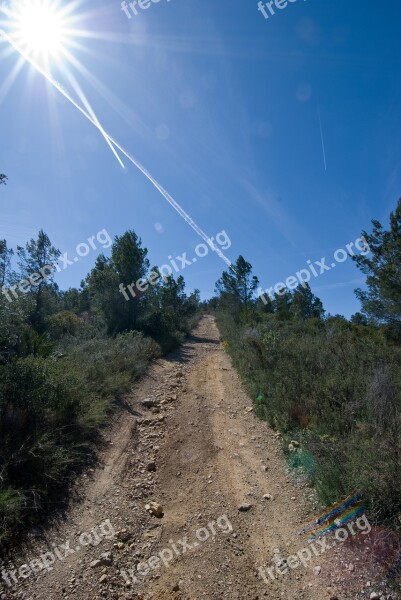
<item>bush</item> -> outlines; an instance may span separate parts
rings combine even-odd
[[[401,486],[401,400],[400,347],[388,343],[383,330],[363,325],[353,324],[339,318],[282,321],[274,315],[264,315],[259,323],[243,327],[224,313],[219,313],[218,322],[222,335],[228,342],[228,350],[252,398],[263,395],[263,401],[256,404],[259,415],[284,434],[284,439],[302,439],[302,450],[289,457],[293,467],[301,467],[318,491],[323,503],[329,504],[358,488],[364,489],[371,509],[379,520],[386,520],[396,526],[401,508],[399,490]]]
[[[65,341],[56,355],[46,359],[32,355],[14,360],[0,368],[0,478],[2,490],[0,496],[0,538],[3,542],[24,523],[35,520],[41,509],[60,502],[72,477],[91,460],[94,448],[93,443],[99,435],[99,428],[104,424],[118,397],[129,389],[136,377],[143,373],[149,361],[160,354],[160,349],[155,342],[136,332],[118,335],[115,339],[95,338],[77,344],[73,340]]]
[[[54,340],[58,340],[67,335],[75,336],[82,328],[84,324],[83,319],[76,315],[74,312],[66,310],[50,316],[46,318],[46,331],[50,338]]]

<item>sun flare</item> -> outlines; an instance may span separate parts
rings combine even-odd
[[[19,56],[17,63],[0,85],[0,101],[7,94],[26,62],[77,109],[98,129],[122,168],[126,168],[117,151],[118,144],[105,132],[87,98],[76,75],[75,70],[89,80],[96,87],[104,87],[80,61],[74,54],[73,50],[86,51],[85,47],[77,39],[90,38],[118,40],[118,36],[105,32],[95,34],[81,26],[90,13],[77,12],[84,0],[14,0],[15,4],[9,6],[6,0],[0,0],[0,42],[5,42],[9,44],[5,54],[16,52]],[[71,91],[67,90],[64,84],[59,83],[59,79],[66,80]]]
[[[55,55],[60,51],[63,41],[63,29],[61,19],[48,7],[44,5],[30,5],[22,14],[17,25],[17,34],[20,38],[20,42],[29,51],[45,54]]]
[[[41,57],[46,60],[51,59],[57,59],[62,52],[68,42],[68,32],[65,17],[56,3],[48,0],[28,0],[20,3],[12,16],[13,41],[27,53],[37,57]]]

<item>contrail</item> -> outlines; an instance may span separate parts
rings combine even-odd
[[[320,107],[318,107],[318,113],[320,129],[321,138],[323,155],[325,170],[326,172],[327,170],[326,157],[324,141],[322,126],[320,111]]]
[[[69,79],[72,86],[89,114],[96,123],[98,128],[118,161],[121,167],[125,169],[125,166],[117,152],[112,144],[105,134],[105,133],[98,120],[93,110],[85,96],[80,86],[73,75],[69,73],[66,73]]]
[[[0,37],[2,37],[26,60],[61,94],[82,114],[100,131],[102,135],[118,149],[133,165],[139,169],[142,173],[164,197],[167,201],[174,209],[185,221],[212,249],[223,260],[227,266],[231,266],[231,262],[218,247],[215,246],[212,240],[194,221],[186,212],[139,161],[132,156],[110,135],[102,128],[96,119],[95,119],[79,105],[63,87],[60,83],[55,80],[52,76],[36,63],[10,38],[4,30],[0,29]]]

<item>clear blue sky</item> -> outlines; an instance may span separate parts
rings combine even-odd
[[[331,259],[333,252],[358,238],[374,217],[386,223],[401,193],[401,38],[400,34],[401,4],[399,0],[297,0],[266,20],[254,0],[162,0],[128,20],[117,0],[87,1],[78,4],[73,14],[80,16],[76,26],[89,33],[72,52],[85,70],[73,71],[103,127],[142,163],[211,237],[224,228],[233,244],[225,253],[233,261],[241,254],[252,263],[264,289],[304,268],[307,260]],[[19,57],[1,42],[0,139],[0,171],[7,174],[10,182],[0,195],[0,234],[15,248],[44,229],[59,249],[74,257],[76,245],[105,228],[112,237],[132,227],[142,238],[152,265],[169,262],[167,256],[187,253],[191,258],[200,239],[138,170],[125,160],[126,170],[121,168],[99,132],[26,63],[10,86],[11,74]],[[360,308],[353,290],[365,280],[350,260],[321,276],[311,284],[329,312],[350,315]],[[203,297],[210,297],[225,264],[213,253],[182,271],[189,289],[200,288]],[[77,285],[93,265],[96,255],[95,251],[57,276],[61,288]],[[55,76],[69,90],[70,85],[61,68]],[[324,163],[321,131],[323,136],[327,169]]]

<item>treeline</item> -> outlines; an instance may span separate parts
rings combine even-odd
[[[372,233],[362,232],[372,252],[353,258],[366,277],[366,290],[355,290],[363,309],[349,320],[341,316],[326,315],[322,303],[312,292],[308,284],[276,296],[265,303],[253,296],[259,280],[252,274],[252,266],[241,256],[216,284],[217,296],[209,303],[216,311],[220,328],[231,356],[255,402],[255,411],[281,433],[290,464],[317,489],[323,502],[329,505],[358,488],[364,490],[371,517],[398,529],[401,509],[401,199],[390,218],[390,226],[387,230],[377,221],[373,221]],[[291,447],[291,439],[300,442],[300,450]]]
[[[155,277],[156,266],[152,271],[152,284],[128,300],[120,293],[119,285],[129,286],[150,274],[147,251],[133,230],[115,238],[108,258],[101,254],[80,288],[61,292],[54,280],[54,271],[47,267],[56,263],[61,255],[44,232],[40,231],[37,239],[17,248],[15,258],[5,239],[0,242],[0,365],[0,541],[3,545],[16,531],[59,504],[66,495],[68,484],[83,467],[94,460],[94,452],[101,428],[110,412],[117,405],[136,377],[143,373],[149,361],[178,345],[195,322],[200,293],[185,294],[183,277]],[[37,273],[47,273],[47,278],[38,278]]]

